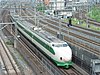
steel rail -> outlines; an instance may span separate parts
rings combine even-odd
[[[13,62],[14,58],[13,60],[10,54],[9,53],[11,52],[8,52],[9,50],[6,46],[4,42],[3,41],[2,39],[1,42],[2,47],[3,45],[4,51],[6,54],[11,64],[12,70],[13,71],[15,72],[13,74],[19,75],[18,68],[17,70],[14,60]],[[8,75],[10,75],[10,72],[8,67],[6,66],[6,69],[8,72],[7,71]],[[5,64],[5,66],[6,65],[8,64]],[[10,65],[8,65],[8,66],[9,66]]]

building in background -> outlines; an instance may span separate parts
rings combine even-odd
[[[97,3],[100,3],[100,0],[44,0],[45,3],[48,8],[48,10],[53,11],[54,11],[54,15],[57,16],[64,17],[65,18],[73,16],[75,12],[81,12],[79,11],[83,12],[89,10],[90,10],[91,6],[92,6]]]

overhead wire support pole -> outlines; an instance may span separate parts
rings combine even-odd
[[[10,24],[14,24],[14,23],[0,23],[0,37],[2,37],[3,38],[2,30]],[[4,24],[5,26],[2,27],[1,25],[3,25]],[[6,24],[6,25],[5,24]]]
[[[17,35],[18,33],[16,25],[15,26],[15,30],[14,41],[14,47],[16,50],[17,46]]]
[[[9,24],[15,24],[15,23],[0,23],[0,27],[1,29],[0,30],[4,29],[5,27],[7,27]],[[1,27],[1,25],[3,25],[3,24],[5,25],[4,27]],[[6,24],[6,25],[5,24]]]
[[[88,15],[86,15],[87,21],[86,19],[87,24],[87,28],[89,28],[88,19]],[[87,4],[87,14],[89,11],[89,1]]]
[[[37,10],[36,11],[37,4],[37,0],[35,0],[35,8],[34,6],[35,14],[35,26],[37,26],[37,12],[36,14]]]
[[[22,4],[22,3],[20,3],[20,14],[21,16]]]

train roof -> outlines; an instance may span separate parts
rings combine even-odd
[[[39,28],[33,29],[37,26],[35,26],[32,24],[24,20],[20,22],[22,22],[22,24],[26,25],[24,26],[30,29],[30,30],[38,35],[47,41],[51,43],[53,42],[54,43],[63,43],[65,42],[59,39],[54,36],[53,36],[48,32],[44,31],[43,29]]]
[[[53,36],[49,33],[43,30],[36,30],[35,33],[36,33],[42,37],[46,40],[51,43],[51,42],[56,43],[61,43],[65,42]]]

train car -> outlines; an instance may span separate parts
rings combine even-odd
[[[72,65],[72,51],[70,47],[68,46],[67,42],[65,42],[53,36],[49,33],[40,28],[36,27],[29,23],[23,20],[23,21],[17,20],[15,21],[13,16],[13,20],[16,22],[16,26],[19,31],[23,34],[31,41],[45,53],[47,57],[48,56],[52,61],[53,59],[54,64],[55,62],[57,66],[60,66],[66,68],[70,68],[68,67]]]

